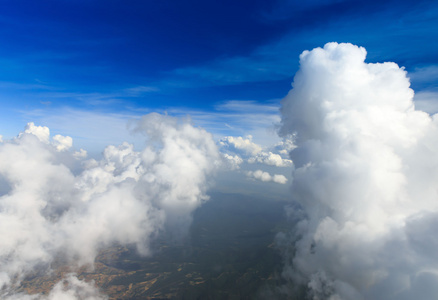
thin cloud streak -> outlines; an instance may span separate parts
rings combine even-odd
[[[122,113],[96,112],[70,108],[51,108],[49,104],[43,109],[20,111],[22,122],[29,122],[34,121],[39,124],[43,124],[51,128],[53,132],[66,134],[73,137],[76,145],[80,148],[90,149],[91,152],[100,151],[108,144],[117,143],[122,143],[123,139],[127,138],[138,147],[144,146],[142,140],[130,133],[130,122],[137,120],[144,114],[152,112],[151,108],[138,110],[134,108],[128,109]],[[276,134],[276,129],[280,121],[279,110],[279,105],[258,103],[254,101],[238,101],[234,100],[222,103],[216,107],[216,111],[207,111],[191,109],[173,108],[154,111],[184,118],[190,117],[196,125],[204,128],[210,132],[218,139],[231,134],[236,136],[251,134],[256,142],[266,146],[274,144],[280,141]]]

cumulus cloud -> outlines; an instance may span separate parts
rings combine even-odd
[[[270,148],[266,149],[252,141],[252,136],[248,136],[244,138],[239,136],[239,137],[228,136],[221,139],[219,142],[222,151],[225,152],[225,157],[229,160],[233,157],[238,157],[239,161],[243,162],[242,156],[248,163],[257,163],[279,167],[284,167],[291,166],[292,162],[288,157],[289,152],[293,147],[293,143],[290,137],[282,138],[284,140]],[[272,151],[278,152],[276,154]]]
[[[437,229],[438,208],[436,183],[438,179],[438,117],[414,109],[413,94],[404,69],[393,63],[365,63],[366,49],[348,44],[330,43],[321,48],[303,52],[300,58],[300,69],[294,79],[293,88],[282,102],[282,125],[279,133],[285,135],[294,134],[297,147],[290,154],[296,168],[293,172],[292,195],[301,205],[306,216],[298,220],[291,234],[279,236],[279,240],[289,240],[292,244],[285,253],[287,264],[283,273],[289,280],[306,285],[310,299],[436,299],[438,282]]]
[[[67,136],[55,135],[53,138],[53,143],[56,148],[58,151],[62,151],[67,150],[72,147],[73,141],[71,137]]]
[[[255,155],[262,151],[262,147],[256,143],[252,142],[252,136],[248,136],[245,138],[239,136],[239,137],[228,136],[223,138],[219,141],[220,145],[224,147],[228,148],[232,150],[241,152],[248,155]]]
[[[272,175],[267,172],[265,172],[261,170],[257,170],[255,171],[249,171],[247,172],[247,176],[255,179],[260,180],[264,182],[269,182],[271,181],[276,183],[283,184],[287,183],[288,180],[287,179],[284,175],[278,174],[276,174]]]
[[[31,134],[36,137],[42,142],[46,144],[50,144],[54,146],[57,151],[63,151],[67,150],[71,148],[73,144],[72,138],[68,136],[56,135],[50,140],[50,131],[48,127],[44,126],[36,126],[32,121],[25,126],[25,130],[18,135],[18,139],[26,134]],[[84,151],[82,148],[80,151]]]
[[[282,139],[282,141],[278,142],[275,146],[274,144],[273,150],[274,152],[278,152],[282,157],[289,157],[290,152],[297,147],[296,146],[294,143],[294,135],[292,134],[288,134],[290,135],[285,135]]]
[[[232,155],[225,153],[223,155],[230,169],[233,170],[239,169],[241,164],[243,163],[243,159],[240,156],[236,155]]]
[[[21,133],[19,134],[22,135],[25,133],[29,133],[34,135],[35,136],[41,141],[47,143],[49,143],[50,131],[48,127],[44,126],[34,126],[36,125],[32,122],[31,122],[26,125],[24,133]]]
[[[82,159],[87,157],[87,155],[88,155],[86,150],[82,149],[78,150],[80,151],[75,151],[73,154],[74,157],[78,159]]]
[[[73,143],[70,138],[55,136],[51,141],[48,127],[35,126],[32,122],[14,140],[5,140],[0,145],[0,250],[0,284],[2,297],[18,297],[14,291],[24,277],[31,272],[47,268],[55,258],[62,257],[71,264],[72,268],[93,263],[99,250],[114,243],[136,246],[140,253],[149,254],[149,241],[166,229],[177,235],[183,234],[191,222],[191,214],[203,201],[207,200],[206,191],[209,176],[213,173],[219,161],[220,156],[212,136],[204,130],[193,126],[187,121],[157,114],[145,115],[136,125],[135,131],[145,134],[148,145],[141,151],[136,151],[128,142],[118,146],[109,146],[105,149],[101,160],[82,160],[86,151],[72,153],[66,149]],[[84,283],[72,275],[53,289],[47,299],[101,299],[90,283]]]
[[[290,166],[292,165],[292,161],[289,159],[284,159],[280,154],[276,154],[269,151],[270,152],[262,152],[260,153],[256,156],[250,157],[248,160],[249,163],[256,163],[256,162],[268,165],[279,167],[283,167]]]

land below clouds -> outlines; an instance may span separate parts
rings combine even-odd
[[[275,235],[284,228],[286,220],[284,208],[285,203],[235,194],[213,192],[210,200],[195,211],[189,233],[184,239],[175,240],[172,234],[164,234],[152,244],[152,256],[140,257],[133,248],[116,245],[101,251],[95,262],[94,271],[83,267],[78,273],[78,277],[87,281],[94,280],[96,286],[111,299],[246,299],[263,298],[265,293],[281,283],[282,260],[280,251],[274,245]],[[22,289],[31,294],[40,293],[47,294],[57,282],[71,270],[66,266],[59,265],[51,275],[29,277],[22,283]]]

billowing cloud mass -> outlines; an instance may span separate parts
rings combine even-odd
[[[255,171],[248,171],[247,174],[248,177],[254,178],[258,180],[260,180],[264,182],[269,182],[271,181],[277,183],[283,184],[287,183],[288,180],[287,179],[284,175],[278,174],[271,175],[270,173],[262,171],[263,170],[257,170]]]
[[[292,195],[302,206],[306,218],[299,219],[294,232],[278,237],[283,242],[292,241],[284,274],[290,281],[307,285],[309,299],[353,299],[435,299],[438,292],[438,196],[438,117],[416,110],[413,101],[414,93],[404,70],[394,63],[365,63],[366,49],[348,44],[330,43],[321,48],[303,52],[300,58],[300,69],[294,79],[293,88],[282,102],[282,120],[281,135],[294,134],[297,147],[290,153],[295,165],[293,174]]]
[[[136,125],[135,131],[145,134],[148,145],[140,152],[134,150],[132,145],[125,143],[118,146],[109,146],[105,149],[101,160],[83,160],[86,155],[84,150],[74,153],[67,151],[72,145],[71,138],[57,135],[50,139],[50,129],[29,123],[25,130],[12,140],[4,140],[0,145],[0,237],[0,298],[8,299],[105,299],[91,284],[79,280],[72,274],[56,285],[48,296],[30,296],[14,293],[22,279],[33,271],[46,269],[58,257],[71,263],[72,268],[93,263],[96,255],[101,248],[116,243],[127,245],[135,245],[140,253],[149,254],[149,241],[165,229],[181,235],[190,223],[192,211],[208,198],[205,194],[209,176],[215,169],[220,159],[219,153],[211,135],[202,129],[194,127],[188,122],[157,114],[145,115]]]

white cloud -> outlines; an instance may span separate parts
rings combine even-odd
[[[228,164],[230,169],[233,170],[239,169],[241,164],[243,163],[243,159],[240,156],[236,155],[230,155],[226,153],[223,154],[225,160]]]
[[[239,137],[228,136],[223,138],[219,141],[220,145],[227,148],[231,148],[231,150],[243,152],[244,154],[251,155],[256,155],[260,152],[262,151],[262,147],[259,145],[252,142],[252,136],[248,136],[245,138],[239,136]]]
[[[46,109],[39,111],[39,110],[23,112],[23,119],[39,121],[38,123],[46,124],[52,131],[74,137],[74,142],[76,146],[86,149],[91,153],[100,152],[105,147],[110,144],[120,144],[129,139],[129,142],[134,143],[140,148],[144,146],[144,141],[140,138],[131,136],[128,127],[129,122],[134,122],[140,119],[141,115],[117,113],[101,113],[72,109]]]
[[[73,144],[73,140],[70,136],[55,135],[50,141],[50,131],[48,127],[44,126],[36,126],[33,122],[29,122],[25,127],[25,131],[20,133],[18,136],[18,138],[22,137],[25,134],[31,134],[35,136],[42,142],[47,144],[51,144],[55,147],[57,151],[65,151],[71,148]]]
[[[83,149],[80,149],[80,150],[73,153],[73,155],[74,157],[79,159],[83,159],[87,157],[87,151]]]
[[[268,173],[261,170],[258,170],[254,172],[250,171],[247,172],[247,176],[250,177],[266,182],[268,182],[272,180],[272,176]]]
[[[296,146],[294,143],[294,135],[290,134],[292,135],[288,135],[284,136],[282,140],[275,145],[274,144],[273,150],[274,152],[278,152],[282,157],[289,157],[289,154],[294,148],[295,150]]]
[[[298,147],[290,153],[295,165],[292,187],[293,198],[298,200],[304,209],[307,217],[297,222],[293,236],[279,236],[294,243],[287,254],[291,256],[283,274],[291,280],[308,286],[311,299],[435,299],[438,281],[437,244],[436,237],[438,208],[436,183],[438,179],[438,117],[414,109],[412,91],[405,71],[394,63],[370,64],[364,62],[366,50],[349,44],[328,43],[322,48],[306,51],[300,56],[300,69],[294,79],[293,88],[282,102],[282,134],[296,134],[295,142]]]
[[[71,137],[67,136],[55,135],[53,138],[53,144],[56,148],[59,151],[63,151],[67,150],[72,147],[73,141]]]
[[[282,184],[286,184],[288,180],[287,179],[284,175],[278,174],[274,174],[272,178],[272,181],[278,183]]]
[[[281,157],[281,155],[270,152],[262,152],[253,157],[250,157],[248,160],[249,163],[256,163],[256,162],[268,165],[279,167],[284,167],[291,166],[293,162],[289,159],[285,159]]]
[[[272,176],[272,175],[267,172],[265,172],[261,170],[257,170],[255,171],[248,171],[247,174],[248,177],[252,178],[265,182],[270,182],[272,181],[276,183],[283,184],[287,183],[287,179],[284,175],[276,174]]]
[[[48,127],[44,126],[34,126],[36,125],[32,122],[31,122],[26,125],[24,133],[29,133],[34,135],[41,141],[47,143],[49,143],[50,131]]]
[[[191,213],[207,198],[206,191],[209,176],[216,168],[220,160],[220,156],[212,136],[203,129],[193,127],[189,122],[157,114],[144,115],[135,125],[135,130],[147,136],[147,146],[141,151],[135,151],[131,144],[125,143],[119,146],[107,146],[101,160],[83,161],[82,170],[78,171],[80,159],[85,156],[85,151],[74,153],[67,151],[63,146],[70,145],[70,140],[63,137],[54,138],[55,143],[50,143],[49,128],[29,124],[24,132],[14,139],[4,141],[0,146],[0,254],[0,285],[3,289],[1,293],[19,297],[14,291],[21,278],[39,264],[49,266],[55,256],[62,255],[74,268],[86,264],[92,264],[99,249],[114,243],[136,245],[140,253],[149,254],[149,241],[163,230],[169,230],[177,236],[185,233],[191,221]],[[69,288],[65,290],[63,284],[56,285],[47,299],[101,299],[92,286],[79,281],[74,276],[66,279]]]
[[[252,141],[252,136],[247,136],[246,138],[240,137],[227,136],[218,141],[222,151],[230,153],[235,154],[235,153],[245,158],[248,163],[257,163],[279,167],[286,167],[292,165],[292,161],[287,158],[292,142],[287,138],[283,139],[283,141],[278,143],[272,147],[266,147],[266,149]],[[268,150],[270,149],[279,153],[274,153]]]

